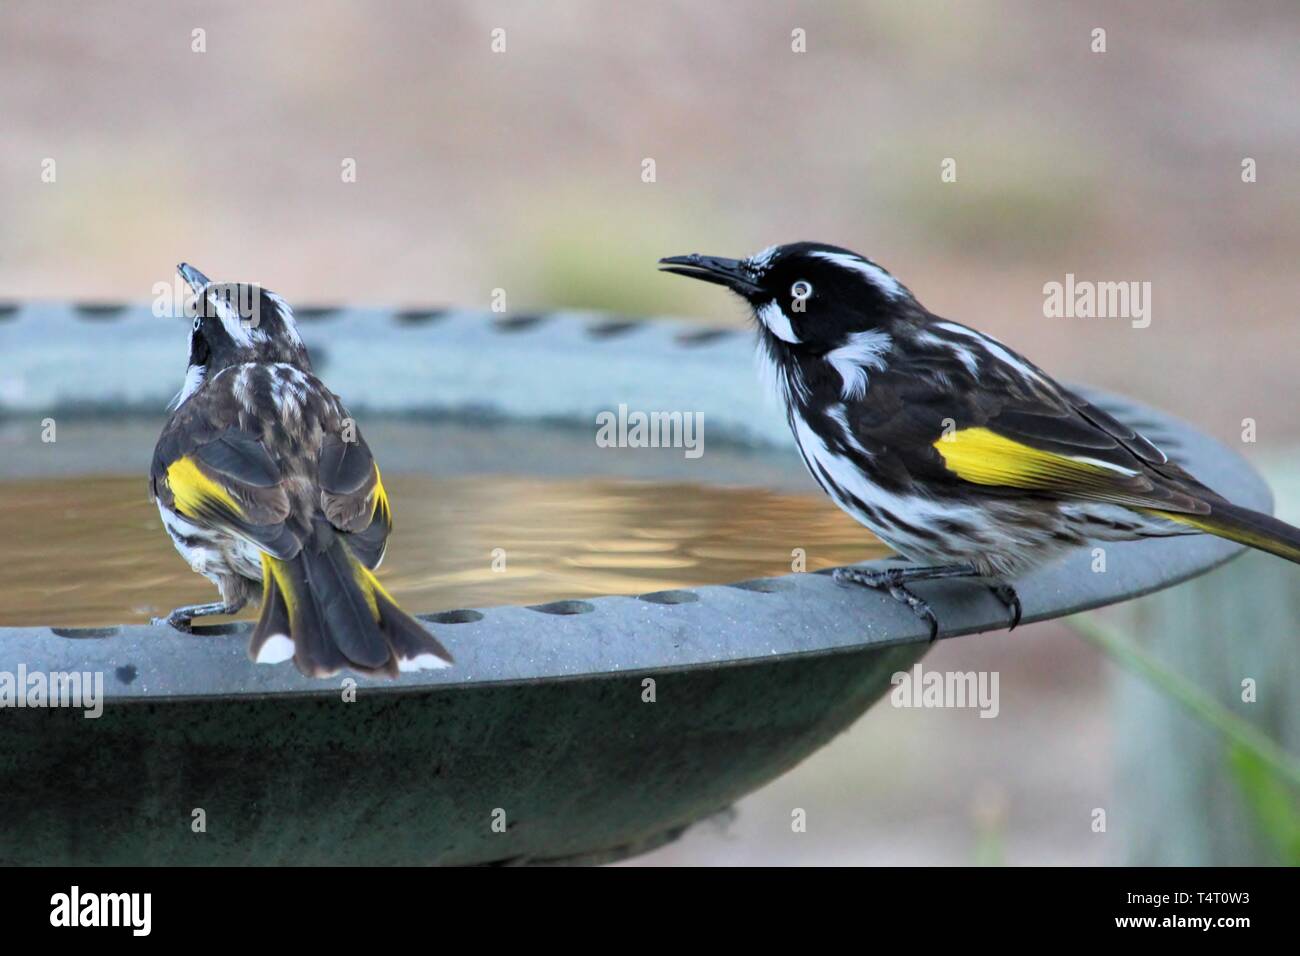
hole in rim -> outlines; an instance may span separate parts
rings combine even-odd
[[[126,308],[125,303],[112,303],[84,302],[75,304],[74,308],[81,316],[89,318],[107,318],[119,316]]]
[[[575,615],[589,613],[595,610],[595,606],[585,601],[575,600],[563,600],[539,605],[531,605],[528,609],[543,613],[557,615]]]
[[[625,334],[643,325],[642,320],[627,320],[613,319],[589,325],[586,330],[590,337],[599,339],[610,338]]]
[[[312,306],[306,306],[294,307],[293,311],[296,319],[315,320],[336,314],[341,310],[341,306],[328,306],[314,305]]]
[[[10,319],[16,315],[19,309],[19,304],[10,302],[0,302],[0,320]]]
[[[251,632],[253,625],[247,622],[227,622],[229,623],[206,624],[195,623],[191,625],[191,632],[196,635],[203,636],[216,636],[246,634]]]
[[[392,317],[398,324],[411,325],[424,324],[441,319],[447,315],[447,309],[409,309],[395,312]]]
[[[793,586],[789,583],[778,579],[755,579],[753,580],[731,583],[729,587],[762,593],[773,593],[791,590]]]
[[[699,601],[699,596],[695,592],[677,589],[679,590],[667,590],[640,595],[638,599],[646,602],[665,605],[673,605],[693,603]]]
[[[534,313],[510,317],[505,317],[495,320],[493,324],[499,331],[508,332],[521,331],[532,327],[542,322],[543,317]]]
[[[119,627],[74,627],[62,628],[52,627],[51,632],[60,637],[79,639],[104,638],[115,636],[121,631]]]
[[[720,328],[713,328],[681,333],[675,337],[677,342],[682,345],[691,346],[706,344],[717,340],[737,334],[739,330]]]
[[[455,609],[442,612],[416,615],[417,619],[437,624],[456,624],[473,623],[483,620],[485,615],[481,612],[473,609]]]

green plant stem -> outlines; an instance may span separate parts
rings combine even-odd
[[[1232,743],[1249,750],[1281,777],[1300,788],[1300,760],[1280,747],[1270,738],[1247,721],[1228,710],[1199,688],[1168,668],[1110,627],[1090,616],[1076,615],[1067,619],[1066,623],[1123,667],[1142,678],[1177,702],[1197,719],[1219,731]]]

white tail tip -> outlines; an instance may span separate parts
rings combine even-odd
[[[272,664],[284,662],[292,658],[294,654],[294,644],[291,638],[282,634],[273,634],[268,637],[258,652],[255,662],[261,664]]]

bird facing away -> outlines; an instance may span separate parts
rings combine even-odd
[[[805,242],[772,247],[741,261],[695,254],[661,259],[664,270],[724,286],[747,300],[759,325],[759,360],[775,388],[808,471],[835,503],[917,567],[839,570],[835,579],[887,591],[929,624],[933,641],[939,625],[931,609],[907,587],[909,582],[938,578],[981,577],[1011,612],[1011,628],[1020,620],[1020,601],[1009,581],[1083,543],[1208,532],[1300,563],[1300,530],[1266,515],[1233,505],[1167,458],[1152,442],[1061,385],[1031,363],[989,336],[928,312],[896,278],[872,261],[841,247]]]
[[[376,462],[343,404],[314,374],[289,305],[277,295],[252,284],[213,283],[191,266],[180,264],[179,271],[196,295],[185,314],[192,319],[188,367],[183,385],[156,446],[150,474],[150,493],[178,552],[220,589],[220,602],[176,608],[164,621],[185,631],[194,617],[236,613],[261,589],[261,614],[250,640],[250,658],[270,664],[290,658],[308,676],[329,676],[346,667],[367,674],[447,667],[452,657],[423,626],[400,609],[373,573],[382,560],[394,519]]]

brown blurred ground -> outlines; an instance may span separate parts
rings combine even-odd
[[[737,322],[738,309],[709,290],[655,275],[654,257],[699,249],[740,254],[783,239],[817,238],[853,246],[895,270],[930,307],[994,332],[1065,376],[1118,387],[1184,412],[1217,434],[1236,439],[1243,416],[1257,418],[1263,442],[1296,435],[1297,255],[1300,250],[1300,10],[1292,3],[1188,4],[876,3],[568,3],[54,4],[9,0],[0,14],[0,294],[144,298],[182,257],[219,276],[259,279],[296,300],[485,303],[492,287],[506,288],[515,307],[568,304],[679,311]],[[1081,278],[1152,281],[1155,320],[1145,331],[1118,320],[1042,318],[1042,285],[1069,272]],[[1108,53],[1089,52],[1092,27],[1107,28]],[[1240,159],[1257,159],[1258,183],[1241,183]],[[57,160],[58,184],[40,183],[40,161]],[[942,158],[957,159],[958,182],[939,182]],[[792,28],[807,30],[807,54],[790,52]],[[490,52],[492,28],[506,29],[507,53]],[[642,158],[656,159],[657,183],[640,182]],[[358,182],[341,183],[341,161],[356,158]],[[207,53],[190,52],[193,28],[207,30]]]
[[[1064,377],[1111,387],[1176,411],[1233,444],[1246,417],[1258,421],[1259,450],[1275,454],[1300,439],[1296,372],[1300,236],[1300,10],[1294,3],[1045,5],[1030,3],[516,3],[84,4],[8,0],[0,23],[0,298],[145,298],[182,257],[219,277],[262,281],[298,302],[486,304],[491,288],[506,288],[513,308],[576,305],[743,321],[739,308],[710,289],[655,274],[655,257],[694,250],[739,255],[775,242],[812,237],[858,248],[896,272],[930,308],[990,331]],[[1092,861],[1120,856],[1066,819],[1107,786],[1106,724],[1099,662],[1054,626],[944,645],[929,662],[1007,670],[1002,718],[880,710],[814,760],[746,803],[732,842],[688,842],[662,859],[969,862],[975,833],[992,832],[1012,862]],[[1151,281],[1154,321],[1142,331],[1119,319],[1044,319],[1042,286],[1070,272],[1082,279]],[[809,833],[790,844],[788,808],[812,803]],[[1090,30],[1107,29],[1108,53],[1090,53]],[[1242,157],[1258,161],[1258,183],[1241,182]],[[944,157],[957,159],[957,183],[939,182]],[[790,31],[807,30],[807,54],[790,52]],[[506,29],[507,53],[490,52],[492,28]],[[44,158],[57,160],[58,183],[40,182]],[[206,29],[207,53],[190,52],[192,29]],[[357,183],[341,182],[343,159],[357,160]],[[657,161],[657,182],[640,181],[643,158]]]

